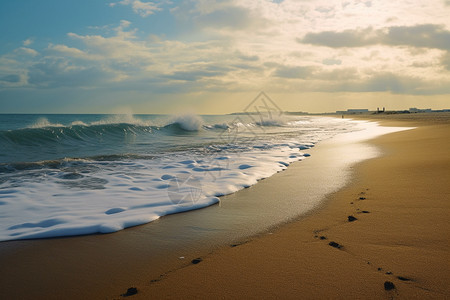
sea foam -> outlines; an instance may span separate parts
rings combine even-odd
[[[48,170],[45,177],[35,182],[23,182],[20,188],[3,187],[0,197],[2,204],[2,228],[0,228],[0,240],[23,239],[114,232],[128,227],[150,222],[164,215],[200,208],[219,202],[219,196],[235,192],[256,183],[260,179],[269,177],[275,173],[284,170],[290,163],[303,159],[303,153],[299,151],[300,145],[293,144],[268,151],[255,150],[244,155],[232,154],[225,156],[186,160],[184,156],[177,156],[169,160],[156,161],[152,160],[139,160],[115,162],[113,168],[111,162],[82,162],[87,167],[95,167],[96,171],[83,174],[82,170],[78,171],[76,165],[80,161],[66,161],[64,168],[57,170]]]

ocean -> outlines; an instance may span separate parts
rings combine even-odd
[[[67,236],[115,232],[125,228],[151,222],[162,216],[206,207],[220,202],[220,197],[254,185],[259,181],[285,169],[292,163],[309,157],[308,151],[317,143],[341,133],[356,131],[364,129],[361,122],[328,117],[280,115],[263,116],[256,114],[213,115],[138,115],[126,114],[106,115],[84,114],[0,114],[0,241]]]

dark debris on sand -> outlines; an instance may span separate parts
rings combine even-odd
[[[198,258],[194,259],[190,262],[193,264],[197,264],[201,262],[202,262],[202,258]]]
[[[401,276],[397,276],[397,280],[398,279],[402,281],[411,281],[412,279],[405,277]]]
[[[339,249],[341,249],[343,246],[338,243],[337,243],[333,241],[331,241],[330,243],[329,241],[329,246]]]
[[[388,291],[395,289],[395,287],[394,283],[393,283],[389,281],[385,281],[384,284],[384,288],[387,292]]]
[[[137,288],[133,287],[129,287],[131,288],[128,288],[127,292],[121,296],[123,296],[126,297],[134,295],[138,293],[138,292]]]
[[[349,217],[348,215],[348,221],[351,222],[358,220],[356,217],[350,215]]]

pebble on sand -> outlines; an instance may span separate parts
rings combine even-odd
[[[133,287],[130,287],[125,294],[123,294],[124,297],[131,296],[137,294],[138,292],[137,288]]]
[[[393,283],[389,281],[385,281],[384,284],[384,288],[387,292],[388,291],[395,289],[395,287],[394,283]]]
[[[197,264],[201,262],[202,260],[202,258],[198,258],[194,259],[190,262],[193,264]]]
[[[348,216],[348,220],[349,222],[353,222],[353,221],[357,220],[357,218],[353,216],[349,215],[351,216]]]
[[[331,246],[338,249],[342,248],[342,244],[341,246],[340,244],[333,241],[332,241],[328,244]]]

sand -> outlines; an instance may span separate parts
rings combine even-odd
[[[383,117],[385,124],[393,125],[420,126],[413,130],[386,135],[371,141],[382,149],[384,156],[363,162],[355,167],[354,178],[349,186],[330,196],[324,208],[308,216],[236,247],[224,248],[202,258],[200,263],[177,270],[146,286],[139,287],[135,299],[157,298],[220,298],[339,299],[450,299],[450,264],[449,237],[450,187],[450,122],[448,116],[438,120],[432,116],[419,115],[405,120],[396,116]],[[392,282],[394,289],[385,290],[385,282]],[[329,246],[331,242],[339,244],[340,248]],[[358,219],[352,222],[348,220],[349,215]]]
[[[365,161],[352,168],[352,179],[346,187],[328,197],[322,206],[307,215],[253,237],[219,247],[207,245],[191,245],[187,235],[185,257],[179,260],[179,252],[157,248],[154,253],[146,250],[156,242],[147,236],[158,227],[157,223],[137,227],[109,235],[98,235],[70,238],[0,243],[0,291],[8,299],[120,299],[129,287],[137,287],[137,294],[126,299],[250,298],[341,299],[450,299],[449,207],[450,202],[450,114],[445,114],[387,115],[357,117],[381,120],[381,124],[392,126],[418,126],[416,129],[383,136],[372,141],[384,154],[380,157]],[[246,200],[264,195],[269,196],[296,184],[304,175],[301,170],[312,166],[313,160],[305,160],[251,188],[231,196]],[[185,222],[198,222],[198,216],[211,215],[200,210],[172,217]],[[169,220],[170,227],[163,230],[178,230],[176,223]],[[386,291],[384,285],[387,280],[396,288]],[[349,215],[358,219],[349,223]],[[198,257],[198,264],[190,263]]]

